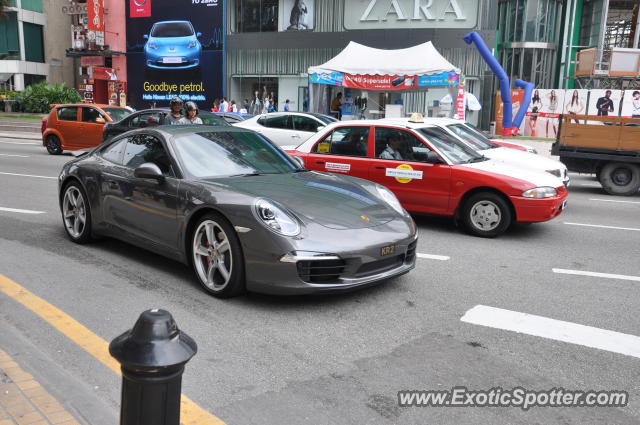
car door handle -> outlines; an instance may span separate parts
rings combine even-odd
[[[298,134],[294,134],[290,137],[295,138],[300,138],[302,137]]]
[[[385,167],[380,166],[376,166],[373,168],[381,170],[385,170]]]
[[[325,161],[315,161],[316,164],[324,164],[327,162]]]

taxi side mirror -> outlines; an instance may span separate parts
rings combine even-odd
[[[105,124],[106,122],[106,120],[105,119],[101,117],[97,117],[95,120],[95,122],[101,124]]]

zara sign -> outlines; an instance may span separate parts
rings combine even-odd
[[[348,30],[364,29],[423,28],[453,28],[468,29],[473,28],[477,25],[478,6],[479,2],[474,0],[349,0],[345,2],[344,19],[344,27]]]

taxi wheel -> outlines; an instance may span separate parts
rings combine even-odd
[[[192,235],[190,251],[191,255],[191,262],[199,282],[208,293],[218,298],[228,298],[242,294],[245,290],[244,260],[239,239],[232,225],[221,215],[214,213],[209,213],[200,218],[196,224]]]
[[[53,135],[49,135],[46,139],[45,144],[45,146],[49,154],[54,155],[58,155],[62,153],[63,151],[60,140],[57,136]]]
[[[510,207],[503,197],[491,192],[482,192],[473,195],[467,199],[462,208],[462,220],[468,233],[476,236],[488,238],[496,237],[505,232],[513,220],[513,216]]]
[[[626,163],[620,163],[612,162],[606,164],[602,169],[599,176],[599,180],[603,188],[608,194],[613,195],[630,196],[636,194],[640,189],[640,167],[634,164]]]

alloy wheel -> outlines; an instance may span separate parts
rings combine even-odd
[[[232,275],[233,269],[233,258],[229,238],[221,226],[216,222],[212,220],[205,220],[199,225],[194,234],[192,251],[193,255],[193,259],[198,276],[208,289],[215,292],[221,291],[228,285]]]
[[[72,185],[67,188],[64,197],[62,207],[64,223],[68,233],[70,234],[72,238],[77,239],[81,237],[84,231],[86,224],[87,214],[85,201],[83,196],[79,189],[76,186]]]

